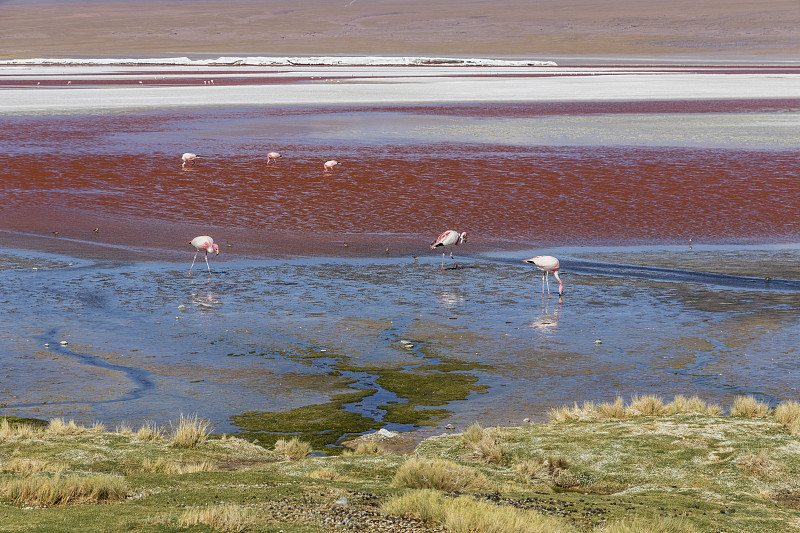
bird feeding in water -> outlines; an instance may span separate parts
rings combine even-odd
[[[187,152],[183,154],[181,158],[182,162],[182,167],[186,168],[188,163],[189,165],[193,166],[195,162],[198,157],[196,154]]]
[[[431,249],[434,249],[438,247],[450,247],[450,256],[454,263],[456,268],[459,268],[453,256],[453,247],[462,243],[466,243],[467,236],[466,232],[459,233],[457,230],[447,230],[440,235],[431,245]],[[444,257],[445,253],[443,249],[442,256],[442,271],[444,271]]]
[[[281,157],[281,154],[277,152],[269,152],[267,155],[268,159],[267,163],[268,167],[272,162],[278,161],[276,160]]]
[[[334,168],[336,166],[340,164],[338,161],[334,160],[330,160],[324,163],[324,168],[323,172],[326,173],[330,172],[331,173],[335,173]]]
[[[188,243],[197,249],[188,275],[191,276],[192,270],[196,260],[197,255],[203,250],[205,253],[205,259],[210,276],[211,274],[210,266],[208,262],[208,252],[214,252],[217,256],[219,253],[219,249],[218,245],[214,243],[213,239],[209,236],[197,236]]]
[[[560,279],[559,274],[560,265],[558,259],[552,256],[538,256],[524,260],[524,262],[532,264],[543,272],[542,279],[542,295],[544,296],[546,283],[548,296],[550,295],[549,284],[549,275],[552,271],[559,284],[559,296],[561,296],[563,292],[563,285]]]

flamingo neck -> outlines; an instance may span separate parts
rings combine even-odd
[[[556,271],[553,271],[554,277],[558,280],[559,286],[559,293],[560,295],[563,291],[563,285],[561,280],[559,276],[558,270],[554,270]]]

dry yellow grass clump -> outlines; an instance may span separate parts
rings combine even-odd
[[[153,460],[146,458],[142,461],[142,466],[141,471],[146,472],[172,474],[183,474],[210,471],[214,471],[215,467],[213,463],[207,461],[187,462],[183,462],[168,460],[161,458]]]
[[[162,440],[164,437],[164,429],[152,421],[146,421],[135,434],[135,440],[141,442],[154,442]]]
[[[418,457],[411,457],[399,467],[391,483],[396,486],[419,489],[434,489],[444,491],[484,490],[491,486],[485,476],[475,469],[444,459],[429,459]]]
[[[197,525],[206,525],[214,529],[225,532],[240,532],[245,530],[249,525],[250,521],[248,512],[235,504],[225,504],[206,507],[189,509],[184,512],[179,521],[179,527],[186,528]]]
[[[469,426],[461,436],[461,441],[469,448],[468,460],[496,464],[500,464],[505,454],[504,447],[497,434],[497,430],[492,428],[485,429],[477,422]]]
[[[384,504],[382,508],[387,513],[421,520],[427,523],[443,524],[448,532],[459,533],[551,533],[572,532],[576,530],[562,521],[554,517],[549,517],[533,511],[519,510],[509,506],[497,505],[467,496],[448,498],[436,490],[425,489],[410,491],[400,496],[391,499]]]
[[[547,413],[551,422],[583,421],[598,420],[626,419],[638,416],[659,416],[685,414],[714,415],[719,415],[723,412],[719,405],[705,402],[697,396],[688,397],[681,395],[675,396],[672,402],[665,404],[661,397],[654,395],[634,395],[627,405],[622,398],[618,397],[612,402],[596,403],[592,401],[587,401],[580,405],[576,402],[572,407],[564,406],[552,409]]]
[[[800,402],[794,401],[782,402],[777,406],[774,412],[774,416],[777,422],[783,424],[792,435],[800,435]]]
[[[66,465],[59,463],[52,463],[46,460],[33,458],[13,458],[1,465],[0,472],[16,474],[25,477],[35,473],[44,472],[60,472],[67,469]]]
[[[298,461],[306,458],[311,453],[312,449],[311,445],[298,439],[297,437],[294,437],[289,440],[280,439],[275,444],[275,452],[279,455],[290,461]]]
[[[52,477],[45,475],[34,475],[23,478],[3,482],[0,486],[0,493],[7,499],[17,504],[23,504],[43,506],[65,505],[75,503],[95,503],[105,501],[117,501],[123,499],[127,494],[127,489],[122,477],[109,475],[87,476],[63,476],[58,472]]]
[[[28,424],[17,424],[12,426],[6,417],[5,418],[0,419],[0,441],[4,441],[23,440],[35,438],[39,433],[38,429]]]
[[[734,416],[748,418],[766,418],[770,413],[770,409],[768,404],[762,401],[758,400],[750,394],[749,396],[739,396],[735,398],[734,403],[730,410],[731,416]]]
[[[191,416],[184,416],[182,413],[177,424],[173,426],[173,430],[171,438],[171,445],[184,448],[193,448],[203,443],[207,438],[211,431],[211,423],[207,420],[199,418],[196,414]]]

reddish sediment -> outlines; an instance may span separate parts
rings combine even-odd
[[[297,142],[280,147],[283,159],[267,166],[268,146],[247,136],[214,135],[225,121],[244,116],[292,116],[301,122],[319,120],[321,109],[293,108],[179,112],[169,111],[89,116],[4,118],[0,141],[18,150],[0,154],[5,192],[0,219],[4,245],[147,258],[185,251],[188,240],[199,234],[211,234],[225,252],[247,256],[326,255],[365,256],[431,253],[427,244],[446,228],[470,233],[465,251],[536,246],[704,241],[741,242],[788,241],[800,234],[793,200],[797,180],[786,170],[800,167],[797,152],[760,147],[756,150],[652,146],[519,146],[467,143],[393,143]],[[512,117],[615,113],[743,112],[797,109],[797,100],[767,101],[625,102],[556,103],[344,108],[330,109],[334,113],[393,113]],[[177,149],[161,144],[175,131],[209,128],[204,154],[193,168],[181,169]],[[331,176],[322,173],[323,154],[342,154],[345,163]]]

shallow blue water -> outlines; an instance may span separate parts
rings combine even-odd
[[[3,264],[4,292],[0,325],[5,345],[2,414],[40,417],[69,416],[88,423],[96,419],[108,423],[173,420],[181,413],[197,413],[214,421],[217,431],[235,431],[228,417],[250,409],[270,411],[326,401],[327,395],[345,389],[328,375],[337,361],[408,368],[431,361],[426,353],[490,367],[471,371],[488,390],[444,406],[454,414],[441,422],[463,427],[476,420],[488,425],[544,418],[547,408],[583,400],[613,400],[614,396],[696,394],[727,406],[737,394],[753,393],[771,402],[797,397],[800,373],[794,363],[800,339],[800,276],[794,268],[800,258],[800,248],[642,247],[622,249],[560,249],[565,296],[542,297],[540,274],[522,261],[527,253],[502,253],[457,257],[460,267],[440,271],[437,252],[420,258],[244,260],[229,254],[214,259],[210,278],[202,267],[187,277],[188,256],[184,262],[94,262],[27,251],[8,251]],[[350,408],[378,418],[382,402],[397,398],[386,392]],[[774,274],[768,283],[763,277],[764,257],[773,257]],[[366,372],[357,387],[375,387],[375,376]],[[736,253],[736,267],[722,268],[724,257]],[[410,427],[390,424],[386,428],[404,430]],[[609,261],[624,255],[625,263]]]

